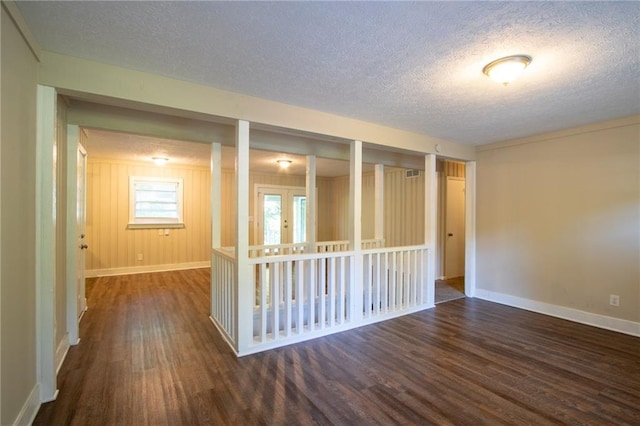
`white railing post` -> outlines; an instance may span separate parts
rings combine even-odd
[[[425,155],[425,206],[424,210],[425,216],[424,226],[425,234],[425,243],[429,248],[428,252],[427,273],[426,286],[427,284],[426,300],[421,301],[431,307],[434,303],[435,283],[435,254],[437,227],[437,187],[436,164],[436,156],[432,154]]]
[[[350,156],[350,192],[349,215],[349,249],[354,252],[351,263],[349,266],[349,311],[348,316],[351,321],[358,321],[362,319],[363,311],[363,284],[362,280],[363,266],[361,235],[362,171],[362,141],[354,141],[351,143]]]
[[[306,239],[306,252],[311,253],[316,251],[316,229],[317,225],[316,184],[316,158],[314,155],[306,156]]]
[[[211,202],[211,248],[221,248],[221,193],[222,189],[221,184],[221,144],[212,142],[211,147]],[[213,255],[212,253],[211,272],[211,291],[210,295],[211,315],[215,317],[214,313],[215,299],[217,295],[214,287],[218,278],[216,269],[218,266],[213,260]]]
[[[237,308],[236,328],[237,348],[239,354],[244,353],[249,347],[253,338],[253,305],[254,297],[253,293],[254,283],[251,279],[252,275],[249,262],[249,176],[249,121],[239,120],[236,124],[236,188],[237,192],[236,207],[236,235],[235,258],[236,262],[235,281],[237,287],[235,304]]]
[[[376,164],[374,171],[375,191],[374,204],[374,222],[375,226],[374,233],[374,239],[381,242],[384,238],[384,164]]]

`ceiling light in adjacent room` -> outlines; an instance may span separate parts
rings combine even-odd
[[[289,167],[292,163],[292,161],[291,160],[281,159],[276,161],[279,164],[280,168],[285,169]]]
[[[167,157],[152,157],[152,159],[156,165],[161,166],[165,165],[169,160]]]
[[[532,59],[530,56],[524,55],[515,55],[498,59],[486,65],[483,69],[484,73],[495,81],[500,83],[506,86],[510,82],[519,76],[520,73],[531,63]]]

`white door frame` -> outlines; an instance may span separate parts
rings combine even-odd
[[[56,124],[57,94],[55,88],[37,85],[36,160],[36,239],[35,243],[36,285],[36,344],[37,378],[40,402],[55,401],[58,392],[56,378],[55,356],[56,352],[55,331],[56,311],[55,285],[56,269],[56,200],[54,196],[56,183],[56,163],[54,151],[56,132]]]
[[[67,148],[66,157],[67,168],[66,172],[67,182],[66,227],[66,239],[67,243],[66,250],[66,306],[67,310],[66,315],[68,336],[70,345],[75,345],[80,342],[78,310],[85,308],[78,306],[77,264],[78,260],[77,249],[78,251],[77,243],[78,239],[77,230],[77,214],[73,214],[77,209],[77,190],[78,180],[77,171],[78,151],[83,152],[86,156],[86,151],[80,143],[80,135],[81,129],[76,125],[67,125]]]
[[[465,165],[465,294],[469,297],[475,297],[476,287],[476,161],[468,161]]]
[[[296,195],[306,196],[306,191],[304,186],[288,186],[265,184],[254,184],[254,210],[253,225],[254,245],[262,245],[261,241],[263,237],[262,232],[264,232],[262,227],[257,224],[262,222],[262,217],[263,213],[261,210],[260,196],[258,195],[262,192],[266,192],[262,189],[271,189],[275,191],[285,191],[300,192]],[[282,202],[284,207],[287,201],[283,198]],[[291,219],[291,225],[293,230],[293,222]]]

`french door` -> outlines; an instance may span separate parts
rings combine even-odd
[[[257,186],[257,206],[255,226],[255,240],[258,245],[274,245],[306,242],[306,196],[304,187]]]

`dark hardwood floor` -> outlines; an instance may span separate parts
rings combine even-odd
[[[70,350],[59,375],[59,395],[57,401],[43,405],[34,423],[38,425],[240,424],[431,424],[444,425],[551,424],[640,425],[640,339],[467,297],[442,304],[434,309],[323,338],[239,359],[231,352],[208,319],[209,270],[194,270],[95,279],[89,286],[89,308],[81,323],[81,343]]]

